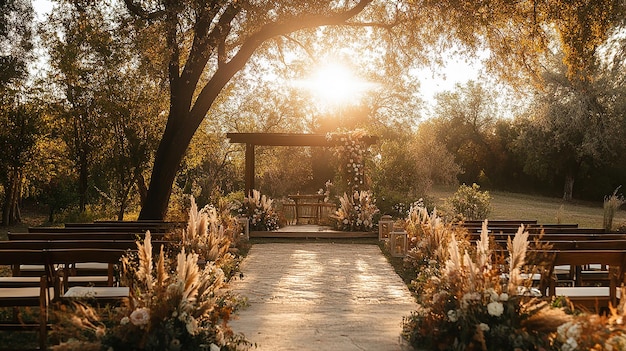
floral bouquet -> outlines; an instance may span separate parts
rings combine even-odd
[[[239,215],[246,216],[249,220],[250,230],[257,231],[269,231],[279,229],[279,216],[272,206],[273,200],[265,195],[261,195],[260,191],[256,190],[252,190],[252,194],[249,196],[244,198],[243,202],[238,206],[237,211]]]
[[[444,224],[435,216],[428,216],[426,211],[415,211],[412,223],[423,223],[407,259],[417,266],[418,276],[412,283],[418,297],[420,307],[404,320],[404,335],[412,345],[431,350],[540,350],[550,347],[552,334],[557,326],[569,321],[570,317],[561,309],[551,307],[549,303],[532,295],[531,281],[524,279],[523,270],[527,263],[528,233],[520,229],[508,244],[507,255],[493,251],[490,246],[485,223],[480,238],[473,247],[463,236],[464,232],[456,233],[455,228]]]
[[[339,230],[348,231],[370,231],[373,227],[373,216],[379,211],[375,204],[375,199],[370,191],[355,191],[351,197],[345,194],[340,198],[340,207],[332,217],[335,221],[335,225]]]
[[[56,332],[62,336],[74,331],[74,335],[66,341],[53,347],[54,351],[75,350],[187,351],[205,350],[211,351],[247,350],[250,345],[241,334],[235,334],[228,325],[229,317],[245,302],[230,292],[228,285],[238,261],[229,251],[234,223],[225,214],[220,215],[214,207],[208,206],[199,211],[193,199],[187,228],[183,233],[180,246],[175,245],[165,250],[162,245],[158,251],[153,249],[150,232],[146,233],[144,242],[137,242],[137,251],[128,253],[123,257],[120,280],[121,286],[130,286],[130,298],[121,307],[98,309],[75,303],[73,311],[66,311]]]
[[[234,350],[246,343],[241,335],[235,335],[227,324],[231,312],[237,309],[240,303],[237,298],[229,293],[224,272],[213,262],[206,262],[201,268],[198,262],[198,254],[185,252],[185,248],[177,255],[174,268],[167,261],[162,248],[155,263],[152,258],[152,245],[148,234],[143,244],[138,244],[138,263],[131,257],[125,257],[123,261],[124,273],[122,282],[132,286],[129,304],[119,311],[119,324],[112,326],[102,339],[103,348],[117,350]]]

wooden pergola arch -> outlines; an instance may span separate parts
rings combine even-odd
[[[255,146],[300,146],[323,147],[335,147],[341,143],[337,141],[329,140],[325,134],[284,133],[226,133],[230,143],[241,143],[246,145],[245,152],[245,193],[248,194],[255,188]],[[365,144],[369,146],[377,142],[378,136],[366,136],[361,139]]]

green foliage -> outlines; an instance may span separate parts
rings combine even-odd
[[[454,155],[447,151],[444,144],[440,141],[428,122],[422,122],[416,132],[401,130],[394,131],[386,135],[382,139],[373,149],[377,150],[378,154],[372,163],[371,170],[368,168],[377,198],[377,204],[383,214],[387,214],[400,218],[404,217],[411,203],[420,198],[424,198],[434,184],[447,184],[456,183],[456,178],[461,170],[454,160]]]
[[[560,188],[564,183],[563,198],[569,200],[573,199],[576,182],[583,181],[587,182],[588,186],[597,188],[600,181],[615,168],[624,170],[622,159],[625,122],[624,117],[625,108],[623,102],[626,92],[623,82],[624,74],[598,68],[588,71],[589,81],[570,80],[567,75],[567,68],[562,64],[561,56],[556,55],[548,59],[548,68],[543,75],[545,93],[536,94],[528,111],[519,117],[520,135],[514,142],[515,149],[527,173],[536,176],[544,182],[551,182]],[[612,189],[615,185],[606,184],[606,188]],[[590,176],[594,176],[594,181],[589,182]],[[620,180],[613,180],[619,184]]]
[[[462,184],[456,192],[450,198],[446,199],[446,208],[453,212],[449,214],[449,216],[458,220],[482,220],[486,219],[491,211],[491,206],[490,204],[491,198],[488,191],[480,191],[480,186],[474,183],[471,187],[464,184]]]
[[[61,175],[57,177],[51,178],[49,182],[42,187],[40,196],[38,196],[42,203],[48,205],[49,209],[49,222],[54,222],[62,218],[57,217],[55,220],[55,214],[68,210],[73,206],[75,206],[78,202],[79,195],[76,187],[77,183],[76,179],[68,176]]]
[[[33,103],[24,104],[19,101],[25,97],[17,95],[0,95],[0,123],[3,127],[0,131],[0,182],[4,190],[2,210],[2,225],[8,225],[21,222],[19,206],[28,185],[28,181],[35,177],[32,171],[36,168],[32,165],[36,155],[41,151],[38,146],[45,133],[46,125],[41,110]]]
[[[85,210],[81,211],[76,205],[65,208],[54,215],[53,216],[53,223],[90,223],[96,220],[107,218],[111,217],[106,213],[101,212],[100,208],[96,206],[87,206]]]

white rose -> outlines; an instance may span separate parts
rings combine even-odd
[[[484,332],[489,331],[490,329],[489,325],[488,325],[485,323],[480,323],[478,327]]]
[[[510,296],[506,293],[501,293],[499,297],[499,300],[502,301],[508,301],[509,297]]]
[[[455,322],[458,321],[458,316],[456,310],[449,310],[447,313],[448,318],[451,322]]]
[[[493,316],[497,317],[501,316],[504,311],[504,306],[499,302],[490,302],[487,306],[488,313]]]
[[[133,325],[138,326],[143,326],[148,324],[150,319],[150,312],[148,308],[138,308],[131,313],[130,317],[130,321]]]
[[[195,318],[191,317],[189,321],[187,321],[186,326],[186,328],[189,334],[191,335],[195,335],[197,334],[199,330],[197,322]]]
[[[120,322],[121,325],[125,325],[129,323],[130,321],[130,319],[126,316],[122,318]]]

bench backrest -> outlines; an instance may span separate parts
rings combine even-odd
[[[143,238],[144,235],[140,233],[123,232],[74,232],[57,231],[53,232],[43,232],[19,233],[9,232],[7,235],[9,240],[86,240],[135,240],[139,238]],[[151,233],[152,238],[157,239],[162,239],[165,235],[162,233]]]
[[[171,232],[171,229],[161,228],[145,228],[129,226],[111,226],[104,225],[100,226],[85,226],[63,227],[28,227],[28,233],[66,233],[86,233],[93,232],[130,233],[143,235],[148,229],[152,233],[162,233]]]
[[[80,249],[84,248],[99,249],[111,249],[124,250],[131,249],[133,250],[137,248],[136,241],[132,240],[12,240],[8,241],[0,241],[0,250],[6,249],[23,250],[69,249]],[[153,240],[152,243],[153,247],[160,247],[162,244],[167,246],[173,243],[169,241]]]

